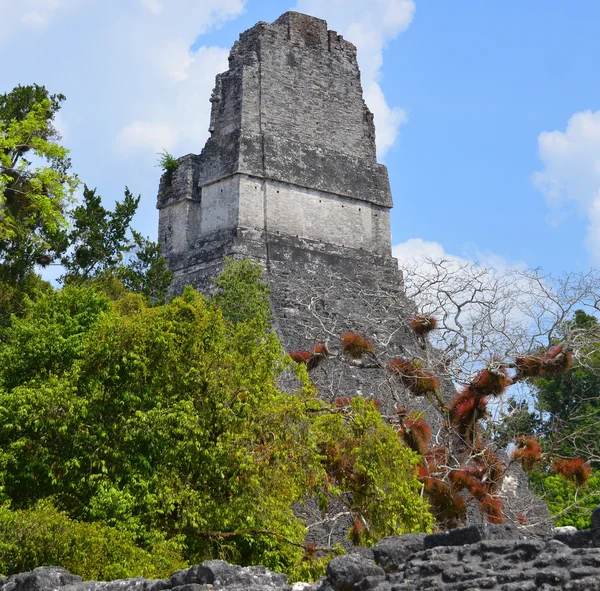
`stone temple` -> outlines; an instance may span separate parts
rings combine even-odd
[[[324,400],[360,395],[376,399],[384,416],[391,417],[399,407],[421,412],[437,432],[442,428],[440,415],[427,398],[411,396],[385,369],[385,360],[392,357],[417,358],[435,372],[443,362],[436,351],[407,328],[416,306],[404,294],[401,274],[391,253],[390,220],[392,201],[386,166],[377,163],[373,115],[364,102],[355,46],[327,27],[326,21],[290,11],[271,24],[261,22],[239,36],[230,53],[228,71],[218,75],[211,99],[210,136],[201,154],[179,157],[177,170],[163,174],[158,194],[159,238],[170,269],[174,272],[173,296],[189,284],[204,292],[210,289],[210,280],[220,272],[225,257],[254,259],[262,265],[270,286],[274,327],[287,351],[308,350],[322,342],[335,352],[341,334],[350,330],[368,337],[374,344],[378,358],[350,363],[335,354],[310,373]],[[526,475],[513,463],[502,483],[506,519],[517,522],[517,515],[527,515],[547,529],[551,524],[546,506],[528,491]],[[333,539],[343,540],[348,524],[334,523],[318,534]],[[447,397],[455,389],[446,383]]]
[[[162,175],[158,196],[159,238],[174,278],[172,294],[179,294],[187,284],[205,292],[210,289],[210,279],[220,272],[225,257],[249,257],[261,263],[270,286],[275,327],[287,350],[308,350],[318,342],[332,343],[345,331],[359,331],[398,356],[414,339],[412,333],[399,329],[400,319],[415,308],[402,294],[402,276],[391,253],[390,216],[392,201],[386,166],[377,163],[373,115],[364,103],[355,46],[327,27],[325,20],[290,11],[271,24],[261,22],[240,35],[229,56],[229,71],[218,75],[211,99],[210,136],[200,154],[181,157],[176,171]],[[360,394],[376,397],[390,412],[404,396],[390,390],[389,378],[381,367],[354,368],[350,373],[335,361],[312,373],[324,399]]]
[[[386,166],[377,163],[373,117],[363,99],[355,47],[335,32],[328,30],[326,21],[289,11],[272,24],[260,23],[242,34],[230,53],[228,72],[218,75],[213,93],[209,138],[201,154],[184,156],[174,174],[163,176],[158,197],[160,240],[175,278],[173,290],[178,293],[187,283],[205,289],[207,280],[219,271],[224,256],[245,255],[263,262],[266,269],[287,266],[289,262],[324,263],[339,270],[354,271],[358,265],[397,269],[391,254],[389,217],[392,201]]]

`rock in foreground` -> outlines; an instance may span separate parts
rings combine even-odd
[[[287,583],[286,575],[271,572],[263,567],[240,567],[216,560],[174,573],[168,580],[150,580],[139,578],[107,582],[82,582],[80,578],[59,567],[43,567],[0,580],[0,591],[206,591],[216,589],[224,591],[388,591],[445,590],[464,591],[486,589],[508,591],[520,591],[561,589],[587,591],[600,590],[600,529],[599,525],[600,507],[594,511],[593,529],[575,534],[561,531],[551,540],[527,539],[514,526],[478,525],[433,535],[414,534],[384,539],[371,549],[359,548],[355,552],[335,558],[327,565],[327,577],[311,585],[298,583],[293,586]]]

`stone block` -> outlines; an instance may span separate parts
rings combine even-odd
[[[386,538],[377,543],[372,549],[375,562],[380,566],[388,573],[395,572],[405,561],[409,556],[424,549],[424,540],[427,534],[408,534],[406,535]]]
[[[473,544],[486,540],[517,540],[521,537],[516,526],[509,524],[500,525],[496,524],[479,524],[467,527],[459,528],[443,533],[427,535],[424,540],[424,545],[425,549],[432,548],[439,546],[460,546],[468,544]]]
[[[353,591],[354,585],[358,583],[367,577],[380,577],[382,581],[385,576],[384,570],[372,561],[355,554],[349,554],[332,559],[327,566],[327,576],[334,588],[340,591]]]

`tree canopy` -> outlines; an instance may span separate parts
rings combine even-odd
[[[67,150],[56,142],[61,138],[53,125],[53,120],[65,97],[61,95],[52,95],[42,86],[16,87],[12,92],[0,95],[0,277],[3,281],[16,282],[23,279],[37,265],[45,266],[52,262],[65,246],[66,212],[78,183],[77,178],[68,172],[71,165]]]
[[[233,303],[236,293],[266,293],[256,270],[243,263],[230,262],[223,275],[222,291],[210,301],[189,287],[182,296],[163,306],[151,307],[141,295],[106,287],[102,281],[47,290],[28,300],[22,316],[14,316],[0,334],[0,500],[10,504],[12,511],[30,511],[39,501],[48,501],[75,521],[103,524],[131,536],[137,545],[147,549],[171,539],[189,563],[216,556],[244,564],[264,564],[278,570],[306,573],[305,524],[293,513],[292,504],[313,496],[326,500],[355,494],[348,510],[360,525],[360,542],[369,544],[386,535],[427,530],[433,522],[415,476],[416,454],[405,447],[371,402],[357,400],[346,408],[331,407],[318,399],[302,367],[295,367],[264,320],[269,302],[261,298],[244,314],[226,318],[220,302]],[[295,370],[297,391],[285,394],[278,387],[278,375]],[[343,450],[345,470],[335,468]]]

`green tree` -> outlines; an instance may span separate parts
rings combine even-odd
[[[236,261],[232,259],[226,259],[222,273],[212,282],[216,290],[212,298],[213,302],[220,308],[225,319],[235,324],[251,318],[258,318],[265,326],[270,324],[271,318],[270,303],[269,299],[270,289],[267,283],[262,280],[262,270],[259,265],[249,260]]]
[[[118,266],[123,261],[123,254],[130,249],[129,228],[138,206],[140,197],[135,197],[127,187],[123,201],[116,202],[114,211],[107,210],[102,204],[101,196],[85,185],[82,202],[70,213],[71,226],[68,236],[70,252],[63,256],[61,262],[66,271],[65,280],[85,280],[94,278],[101,274]]]
[[[120,279],[128,290],[144,295],[151,303],[161,303],[165,301],[168,288],[172,280],[172,273],[168,269],[159,244],[147,239],[130,227],[141,197],[134,197],[129,189],[125,188],[124,200],[115,202],[114,212],[104,207],[100,195],[85,185],[82,202],[70,213],[69,220],[72,226],[66,239],[70,250],[60,259],[66,271],[62,281],[69,283],[80,283],[101,278],[113,274]]]
[[[132,230],[132,241],[131,254],[127,259],[126,263],[118,267],[116,274],[121,280],[126,288],[133,292],[144,295],[148,301],[154,304],[163,304],[166,300],[167,294],[173,278],[173,274],[168,267],[160,244],[143,237],[140,233]]]
[[[428,531],[433,525],[433,519],[424,501],[417,502],[421,492],[421,485],[414,476],[421,457],[403,444],[397,433],[384,422],[379,411],[373,401],[368,401],[361,397],[344,400],[337,412],[322,413],[316,420],[319,445],[329,477],[327,492],[346,506],[353,522],[349,535],[355,543],[370,546],[383,537],[418,531]],[[326,497],[322,502],[327,503]]]
[[[535,380],[534,386],[538,409],[541,414],[540,434],[544,442],[547,452],[567,457],[580,456],[591,459],[595,467],[600,467],[600,345],[594,345],[583,353],[584,363],[577,364],[564,374],[548,376]],[[599,328],[597,319],[578,309],[565,328],[565,332],[584,331],[595,333]]]
[[[504,447],[522,436],[535,436],[522,444],[517,456],[529,472],[530,486],[535,493],[546,501],[557,525],[573,525],[577,527],[589,527],[591,515],[590,510],[600,501],[600,480],[596,471],[589,478],[582,471],[580,482],[573,478],[569,479],[569,466],[582,465],[581,470],[589,473],[591,465],[596,468],[600,465],[600,348],[595,337],[599,327],[597,319],[578,309],[571,319],[563,323],[557,332],[557,340],[567,343],[577,341],[587,344],[579,349],[580,362],[564,372],[551,372],[528,380],[531,391],[529,399],[519,401],[514,398],[509,399],[500,421],[494,427],[494,437],[498,444]],[[529,358],[536,360],[536,353]]]
[[[600,504],[600,476],[599,472],[593,472],[587,484],[581,488],[560,475],[536,470],[530,474],[530,485],[536,494],[546,502],[551,513],[554,517],[554,525],[559,526],[573,526],[579,529],[587,529],[591,527],[591,511]]]
[[[487,429],[487,434],[499,448],[505,449],[510,445],[515,443],[520,436],[525,435],[529,435],[534,436],[539,435],[540,425],[538,414],[531,409],[530,402],[526,400],[518,400],[516,397],[512,396],[508,398],[502,411],[502,415],[499,421],[486,425]]]
[[[0,282],[18,286],[32,272],[35,265],[47,266],[65,249],[66,210],[78,183],[76,177],[68,172],[71,164],[68,155],[68,151],[57,143],[60,137],[53,125],[53,120],[64,99],[64,95],[50,95],[43,86],[34,85],[24,87],[18,86],[13,91],[0,95]]]
[[[305,524],[292,512],[292,505],[309,497],[355,499],[349,510],[363,528],[357,539],[370,544],[381,536],[428,529],[432,521],[413,471],[417,456],[405,448],[371,403],[358,399],[346,408],[332,407],[317,399],[303,367],[297,366],[298,390],[290,395],[278,390],[278,375],[292,364],[260,312],[234,322],[224,319],[221,308],[190,289],[167,305],[149,307],[141,295],[122,293],[113,301],[94,283],[82,286],[70,285],[30,301],[22,318],[14,317],[0,340],[0,498],[10,502],[16,511],[27,510],[41,499],[49,499],[72,519],[103,523],[129,535],[147,549],[167,539],[182,539],[185,558],[192,562],[215,556],[245,564],[261,563],[276,569],[306,573]],[[349,470],[338,474],[329,451],[339,443]],[[238,285],[247,276],[242,272],[231,284]],[[237,264],[232,263],[228,273],[235,274]]]

